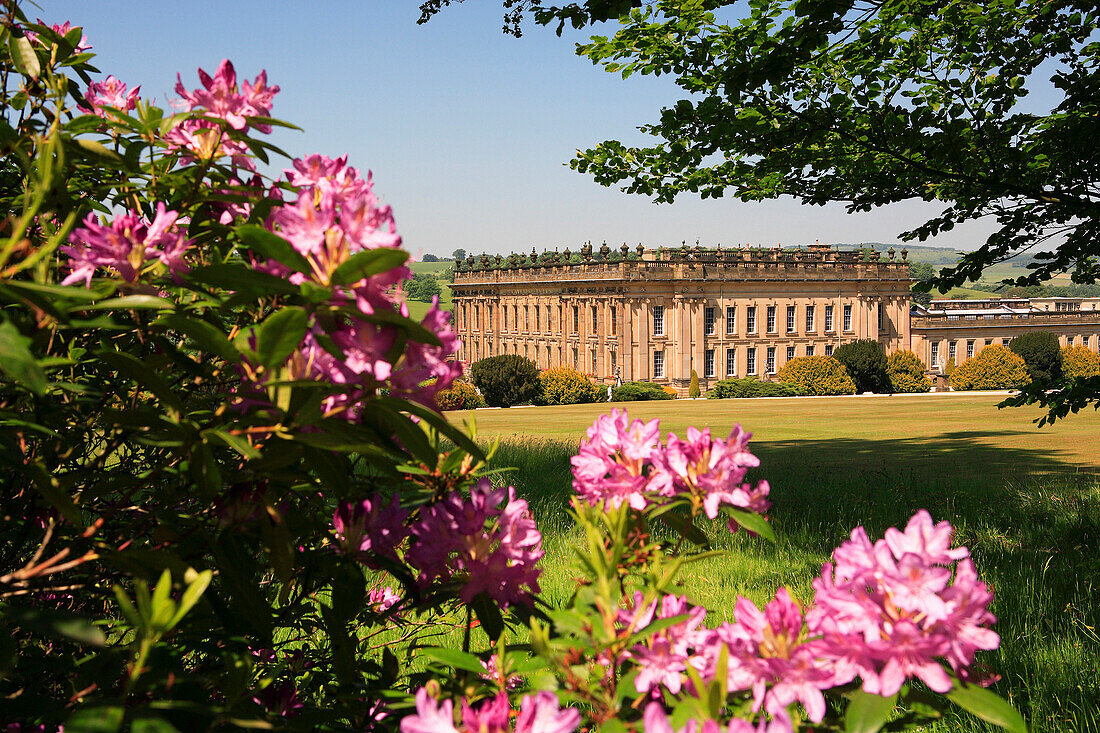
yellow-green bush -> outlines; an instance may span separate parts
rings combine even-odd
[[[952,372],[950,378],[952,387],[957,390],[989,390],[1018,388],[1029,384],[1031,380],[1024,361],[1021,357],[1003,346],[997,344],[984,347],[975,357],[966,361]]]
[[[795,385],[802,395],[836,395],[855,394],[856,385],[840,362],[831,356],[818,355],[795,358],[787,362],[777,373],[777,379],[781,382]]]
[[[931,388],[931,383],[925,373],[925,366],[913,351],[903,350],[891,353],[887,358],[887,374],[894,393],[910,393],[929,392]]]
[[[437,393],[436,400],[440,411],[467,409],[472,409],[486,406],[484,399],[471,383],[463,379],[459,379],[454,381],[450,387]]]
[[[545,405],[579,404],[597,402],[602,397],[606,398],[606,392],[602,390],[585,376],[576,370],[568,367],[559,367],[544,370],[539,373],[540,391],[535,400],[536,404]]]
[[[1063,370],[1068,377],[1082,378],[1100,376],[1100,354],[1096,353],[1081,345],[1064,347],[1061,351]]]

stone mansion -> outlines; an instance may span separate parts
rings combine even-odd
[[[949,357],[959,363],[992,342],[1003,342],[1030,329],[1056,331],[1063,341],[1100,349],[1100,299],[1054,299],[967,301],[933,301],[931,308],[911,308],[907,250],[887,255],[830,249],[827,245],[812,245],[805,249],[692,249],[612,251],[604,245],[597,257],[590,245],[581,249],[581,262],[571,262],[570,253],[471,259],[457,263],[453,288],[455,325],[464,344],[458,358],[470,362],[497,354],[518,354],[532,359],[540,369],[566,365],[604,381],[655,381],[685,392],[694,368],[704,391],[721,378],[755,375],[766,379],[793,357],[831,353],[837,345],[859,339],[876,339],[887,353],[911,348],[932,370],[941,371]]]

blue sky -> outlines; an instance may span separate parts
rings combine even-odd
[[[267,69],[269,82],[281,86],[272,114],[302,127],[304,132],[278,131],[272,140],[293,155],[348,153],[351,164],[374,173],[376,192],[393,207],[399,230],[411,252],[447,255],[455,249],[492,253],[578,246],[584,242],[656,246],[698,241],[708,244],[896,241],[896,235],[935,212],[923,202],[903,203],[865,214],[847,215],[840,206],[808,207],[789,199],[757,203],[684,197],[671,205],[655,205],[645,198],[602,187],[564,165],[576,151],[607,139],[644,142],[635,126],[656,119],[660,107],[682,97],[670,79],[609,75],[573,53],[580,34],[559,38],[550,30],[531,25],[520,40],[501,34],[501,4],[495,0],[472,0],[446,9],[427,25],[417,26],[418,2],[411,0],[289,3],[195,0],[185,4],[140,0],[39,0],[44,21],[83,24],[104,75],[111,73],[163,104],[172,97],[177,71],[189,87],[197,86],[197,67],[213,71],[222,58],[230,58],[243,78]],[[958,228],[926,244],[969,249],[983,242],[989,226],[978,224]]]

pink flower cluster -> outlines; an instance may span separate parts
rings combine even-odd
[[[663,689],[676,695],[687,682],[685,673],[690,665],[707,681],[713,680],[723,650],[727,655],[727,690],[751,692],[754,711],[769,715],[768,732],[790,730],[790,706],[800,702],[811,722],[820,722],[827,711],[823,691],[860,679],[865,692],[887,696],[895,694],[906,680],[917,677],[937,692],[947,692],[954,684],[943,663],[964,680],[974,676],[970,668],[977,651],[997,649],[1000,637],[988,627],[996,620],[987,608],[993,596],[977,576],[966,548],[951,548],[952,528],[946,521],[935,525],[923,509],[910,520],[904,531],[891,528],[884,539],[872,544],[861,527],[837,551],[814,583],[815,601],[806,613],[783,587],[762,611],[748,599],[738,598],[734,621],[710,630],[703,628],[701,609],[690,608],[682,597],[665,596],[655,616],[660,619],[687,613],[687,620],[661,631],[630,649],[627,656],[641,667],[635,679],[636,690],[660,697]],[[620,620],[630,620],[634,631],[644,629],[653,619],[656,603],[640,608],[641,594],[635,596],[635,610],[621,612]],[[647,711],[647,730],[671,731],[660,710]],[[759,730],[731,725],[729,731]]]
[[[482,591],[502,606],[523,602],[539,591],[537,562],[543,555],[541,536],[524,500],[516,498],[513,487],[493,489],[487,479],[482,479],[472,489],[468,498],[457,492],[422,508],[418,519],[408,525],[409,512],[399,506],[396,495],[389,502],[378,496],[358,502],[344,503],[337,508],[333,520],[338,547],[346,554],[371,567],[378,567],[375,557],[398,559],[398,548],[407,538],[410,543],[402,558],[418,572],[420,585],[427,587],[436,581],[460,586],[459,596],[468,603]],[[389,596],[384,593],[371,597],[371,604],[388,602]]]
[[[286,171],[288,182],[301,188],[297,201],[275,208],[268,225],[307,260],[310,273],[296,273],[273,259],[255,263],[256,268],[300,284],[308,279],[328,287],[337,268],[358,252],[381,248],[398,248],[401,243],[389,206],[381,205],[373,191],[370,175],[365,179],[342,157],[334,160],[318,154],[294,161],[293,168]],[[393,351],[405,338],[396,326],[351,318],[328,334],[344,355],[339,359],[318,344],[314,333],[306,336],[297,359],[303,370],[299,376],[351,387],[347,391],[327,397],[325,411],[354,420],[359,416],[358,401],[385,386],[393,396],[407,398],[435,407],[435,395],[461,374],[462,365],[450,358],[461,345],[450,325],[450,314],[439,309],[435,300],[421,324],[440,339],[439,345],[409,341],[395,360]],[[410,270],[402,265],[336,288],[337,300],[353,302],[362,313],[370,315],[383,311],[409,316],[406,306],[395,302],[397,284],[411,276]]]
[[[212,78],[203,68],[198,70],[201,87],[190,91],[185,88],[179,75],[175,90],[181,97],[180,106],[190,112],[199,111],[207,117],[223,119],[232,130],[243,131],[250,125],[259,132],[270,133],[271,125],[264,123],[250,123],[251,117],[269,117],[274,96],[279,90],[279,86],[267,86],[266,71],[262,71],[253,82],[244,81],[239,87],[235,70],[230,60],[224,59]],[[229,136],[215,120],[188,118],[169,131],[165,137],[170,146],[182,150],[184,162],[205,162],[229,155],[234,165],[254,170],[254,166],[246,144]]]
[[[127,85],[110,74],[103,82],[94,82],[90,84],[85,94],[86,107],[80,109],[105,119],[111,119],[111,108],[125,112],[133,110],[136,106],[140,85],[128,90]]]
[[[178,212],[166,210],[164,203],[159,203],[155,219],[150,224],[137,210],[118,216],[108,225],[101,225],[94,214],[89,214],[82,227],[74,230],[69,237],[69,245],[60,248],[61,252],[69,256],[71,272],[61,283],[67,285],[83,280],[88,287],[97,268],[104,267],[112,269],[127,282],[135,282],[146,264],[154,260],[159,261],[175,276],[187,271],[188,267],[184,260],[184,254],[193,243],[177,226]]]
[[[43,26],[47,26],[59,35],[65,37],[73,28],[70,21],[66,21],[61,24],[48,24],[40,18],[36,19],[37,24]],[[80,40],[74,48],[75,53],[84,53],[92,48],[86,35],[82,34]],[[32,31],[26,31],[25,34],[30,41],[39,45],[45,45],[38,34]]]
[[[938,660],[945,659],[957,676],[968,680],[972,675],[970,667],[978,650],[993,650],[1000,645],[999,635],[987,627],[997,620],[988,609],[993,593],[980,581],[966,547],[950,548],[954,530],[946,520],[935,525],[927,511],[921,510],[911,519],[903,532],[891,527],[882,539],[872,544],[861,526],[852,531],[851,538],[834,552],[832,564],[825,564],[821,576],[814,581],[815,605],[806,615],[813,632],[821,634],[834,664],[838,684],[860,676],[865,692],[883,695],[895,694],[907,678],[916,676],[938,693],[952,688],[952,680]]]
[[[407,554],[408,561],[420,571],[420,582],[426,586],[434,580],[462,585],[458,595],[467,603],[482,592],[503,607],[523,602],[539,590],[537,561],[543,556],[541,535],[529,512],[527,502],[516,498],[514,487],[492,489],[488,479],[482,479],[472,488],[468,499],[458,492],[422,509],[420,518],[411,528],[413,542]]]
[[[710,518],[715,518],[722,504],[763,514],[769,506],[767,481],[762,481],[754,486],[744,482],[748,469],[759,465],[759,461],[748,449],[749,434],[736,427],[725,441],[712,438],[709,429],[699,431],[690,427],[684,440],[670,433],[665,447],[660,444],[659,420],[630,422],[626,411],[615,409],[610,414],[601,416],[588,429],[577,455],[571,459],[574,489],[589,503],[618,507],[624,502],[639,510],[673,497],[686,497]],[[735,532],[738,526],[731,520],[730,527]]]
[[[430,696],[426,688],[421,688],[416,694],[416,713],[408,715],[400,723],[400,733],[573,733],[580,723],[580,712],[574,708],[560,709],[557,696],[552,693],[542,692],[525,695],[516,714],[514,728],[511,723],[512,710],[507,695],[502,692],[474,709],[463,699],[461,710],[461,722],[456,725],[454,717],[454,703],[449,699],[441,703]]]
[[[789,720],[774,719],[769,722],[762,720],[755,725],[743,719],[733,719],[725,726],[714,720],[708,720],[702,723],[695,720],[688,720],[683,727],[677,729],[673,728],[662,706],[658,703],[652,702],[646,708],[643,719],[644,733],[790,733],[792,727]]]

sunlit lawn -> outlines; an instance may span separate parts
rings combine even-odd
[[[970,547],[983,577],[993,586],[1003,648],[982,660],[1004,677],[996,689],[1020,708],[1036,731],[1100,731],[1100,496],[1100,415],[1091,411],[1042,430],[1033,426],[1034,410],[997,410],[1000,397],[984,395],[652,402],[626,404],[632,417],[662,418],[662,430],[683,433],[687,426],[708,427],[722,436],[737,422],[754,432],[753,449],[763,462],[754,477],[772,482],[772,522],[781,535],[777,546],[731,534],[719,523],[708,529],[713,544],[731,554],[694,567],[683,588],[693,600],[712,608],[711,623],[729,619],[737,594],[762,603],[783,583],[805,601],[811,597],[810,583],[831,550],[861,523],[875,539],[889,526],[902,525],[920,507],[958,527],[958,540]],[[478,410],[474,413],[480,438],[504,440],[495,462],[520,469],[506,478],[530,499],[546,540],[544,591],[551,603],[565,602],[574,584],[569,550],[578,538],[565,510],[571,490],[568,461],[585,429],[608,405]],[[944,721],[945,730],[983,730],[978,723],[961,717]],[[453,421],[471,417],[469,413],[450,413]]]

